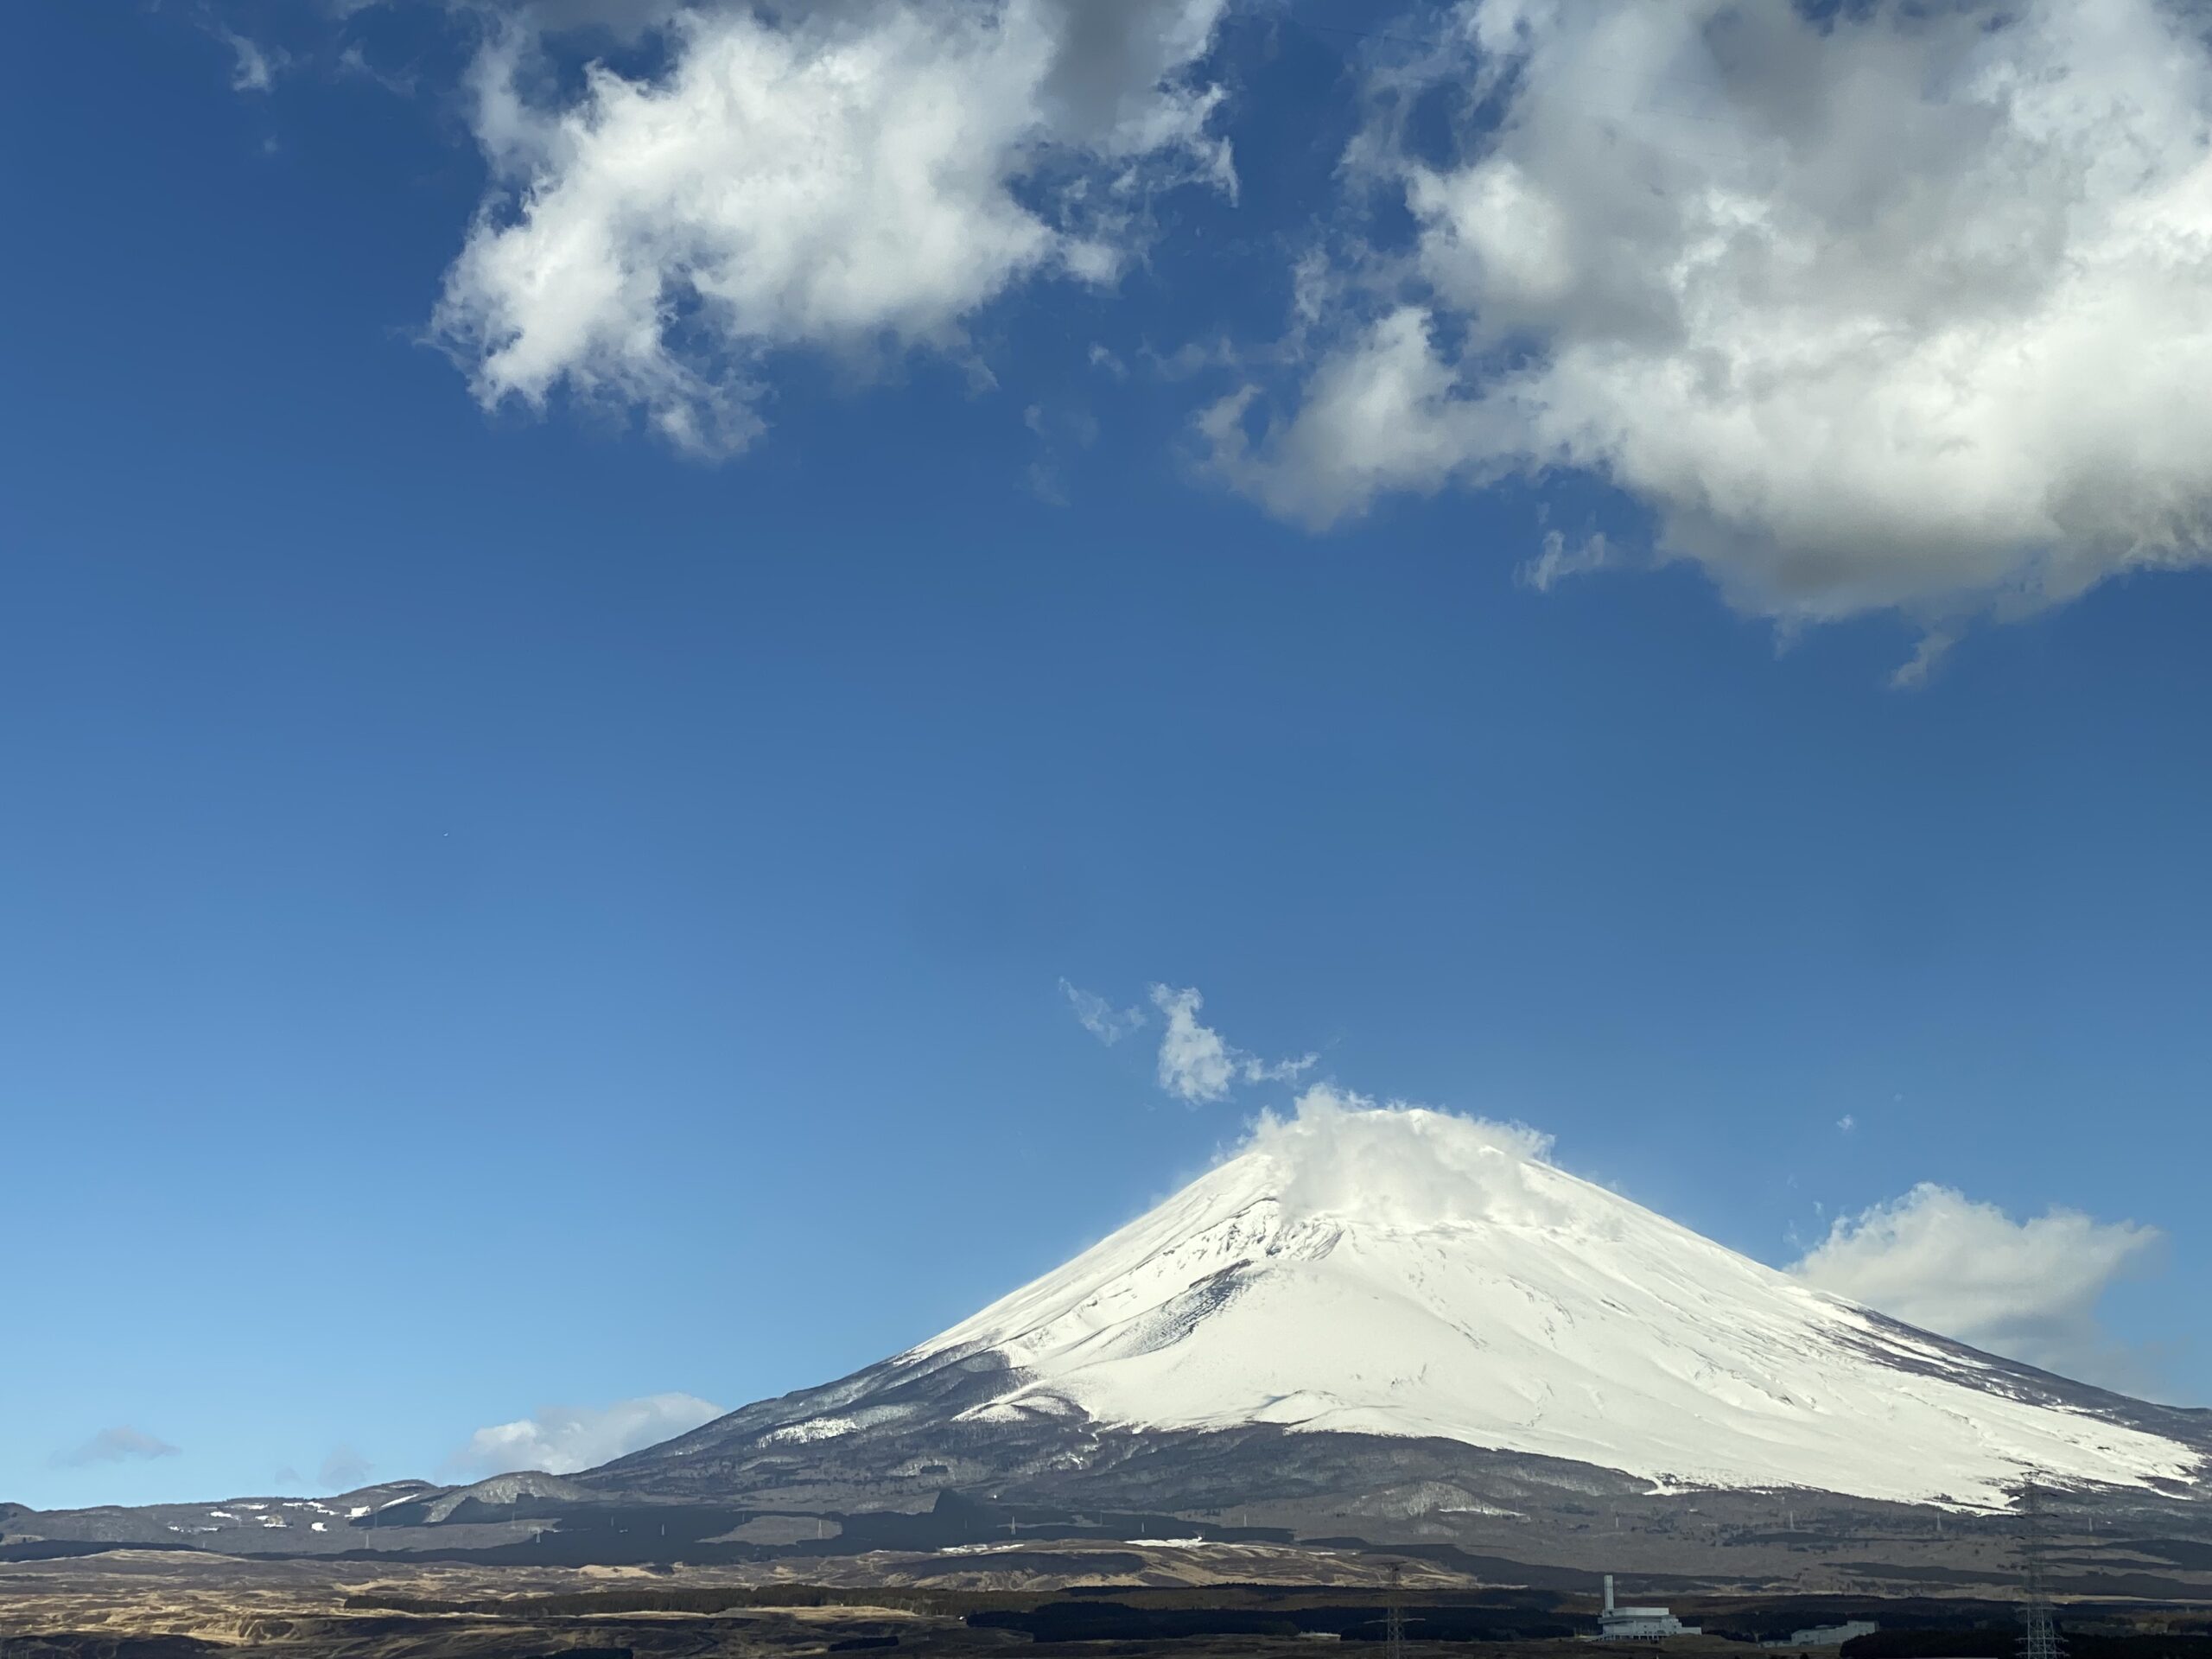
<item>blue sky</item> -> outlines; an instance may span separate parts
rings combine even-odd
[[[1493,39],[1496,0],[1357,35],[1339,12],[1154,3],[1107,44],[1012,0],[988,41],[868,56],[874,22],[613,7],[486,17],[405,3],[334,10],[211,3],[22,9],[7,67],[0,421],[0,1172],[8,1244],[0,1497],[49,1505],[315,1488],[321,1474],[435,1475],[482,1427],[678,1390],[726,1407],[842,1373],[930,1334],[1132,1217],[1296,1092],[1262,1080],[1194,1103],[1162,1087],[1154,986],[1201,990],[1203,1029],[1361,1092],[1529,1122],[1570,1166],[1778,1267],[1880,1205],[1848,1239],[1910,1312],[2190,1404],[2212,1401],[2212,1234],[2204,1220],[2212,584],[2201,574],[2212,415],[2185,383],[2202,290],[2109,240],[2138,187],[2082,184],[2050,285],[1944,279],[1954,315],[1878,363],[1849,325],[1821,376],[1785,357],[1729,370],[1770,403],[1747,428],[1708,401],[1627,417],[1713,353],[1699,307],[1738,307],[1745,338],[1802,339],[1833,273],[1764,314],[1775,274],[1691,285],[1664,346],[1614,319],[1650,302],[1514,264],[1470,203],[1514,190],[1516,239],[1579,271],[1580,160],[1542,145],[1579,90],[1672,165],[1727,171],[1636,120],[1752,121],[1758,87],[1951,49],[1891,20],[1711,51],[1719,79],[1592,78],[1576,38]],[[769,207],[670,232],[582,73],[596,56],[636,99],[825,45],[1029,110],[963,138],[997,171],[921,200],[887,262],[881,202],[777,229]],[[690,280],[774,284],[726,302],[673,284],[652,345],[555,307],[580,234],[640,270],[679,245]],[[1935,358],[1988,442],[1838,440],[1912,403]],[[2151,142],[2204,90],[2127,37],[2103,46]],[[1995,1311],[1945,1304],[1929,1283],[1965,1250],[1997,1281]],[[1110,1046],[1085,1032],[1062,982],[1150,1020]],[[698,175],[769,167],[773,130],[720,135]],[[1980,82],[1963,72],[1900,125],[1935,145]],[[1834,207],[1766,179],[1777,246]],[[1852,207],[1844,264],[1913,223]],[[794,130],[845,133],[793,72]],[[1991,138],[1976,188],[2038,181]],[[1047,60],[990,58],[1027,17]],[[2062,47],[2077,7],[2025,9]],[[913,190],[862,148],[868,191]],[[2023,389],[1991,337],[2045,367]],[[522,117],[476,95],[506,73]]]

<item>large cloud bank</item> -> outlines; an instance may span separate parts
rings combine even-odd
[[[1350,315],[1353,326],[1315,341],[1304,384],[1281,410],[1248,385],[1204,417],[1216,467],[1277,512],[1319,525],[1359,512],[1378,496],[1561,467],[1602,474],[1649,506],[1662,556],[1696,561],[1745,609],[1808,620],[1897,607],[1933,621],[1980,610],[2009,614],[2065,600],[2118,571],[2203,562],[2212,510],[2212,71],[2202,10],[2149,0],[1962,0],[1798,7],[1785,0],[1470,0],[1452,12],[1448,42],[1396,78],[1349,168],[1406,208],[1414,235],[1402,259],[1367,248],[1306,321]],[[1446,151],[1404,115],[1442,99],[1456,101],[1459,124]]]
[[[1207,130],[1218,93],[1192,78],[1224,0],[981,0],[950,6],[891,0],[882,4],[688,10],[666,16],[667,65],[658,75],[637,79],[598,65],[570,102],[532,97],[535,34],[522,22],[499,30],[476,65],[476,132],[500,183],[448,276],[435,332],[467,365],[482,402],[542,407],[561,389],[584,401],[644,410],[658,430],[687,450],[728,454],[758,435],[773,356],[799,347],[860,360],[887,350],[962,350],[963,321],[1018,283],[1047,276],[1107,285],[1145,234],[1147,194],[1171,181],[1230,179],[1227,148]],[[618,7],[607,22],[662,22],[658,9]]]

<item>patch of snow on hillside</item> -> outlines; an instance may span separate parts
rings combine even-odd
[[[776,1429],[763,1436],[764,1441],[771,1443],[811,1443],[841,1437],[853,1433],[860,1426],[855,1420],[844,1417],[825,1417],[810,1420]]]

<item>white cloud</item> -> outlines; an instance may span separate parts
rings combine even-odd
[[[447,1462],[453,1471],[480,1477],[518,1471],[564,1474],[583,1470],[680,1434],[724,1414],[722,1408],[687,1394],[666,1393],[620,1402],[603,1408],[547,1408],[532,1417],[479,1429]]]
[[[1889,683],[1893,690],[1913,690],[1925,685],[1937,666],[1956,642],[1956,634],[1949,629],[1929,629],[1918,641],[1911,656],[1891,674]]]
[[[417,78],[412,71],[384,69],[372,61],[361,42],[355,41],[346,43],[340,48],[335,62],[338,73],[367,80],[396,97],[412,98],[417,90]]]
[[[1836,1121],[1836,1128],[1841,1133],[1848,1135],[1855,1131],[1858,1123],[1854,1115],[1847,1113]]]
[[[1507,445],[1510,431],[1493,411],[1457,393],[1457,373],[1433,346],[1431,315],[1414,305],[1396,306],[1366,327],[1354,342],[1324,357],[1303,388],[1301,406],[1290,423],[1270,428],[1255,447],[1248,430],[1259,391],[1249,385],[1203,411],[1197,423],[1216,472],[1277,513],[1322,527],[1363,507],[1375,495],[1395,491],[1433,492],[1455,477],[1478,482],[1503,470],[1495,461],[1473,462]]]
[[[234,91],[265,92],[272,88],[276,74],[289,60],[281,50],[264,48],[245,35],[226,29],[218,31],[220,39],[233,51],[234,61],[232,86]]]
[[[1060,989],[1083,1027],[1106,1046],[1111,1046],[1145,1025],[1147,1018],[1141,1009],[1135,1007],[1117,1011],[1105,998],[1077,987],[1063,977],[1059,982]]]
[[[761,429],[766,364],[777,352],[811,348],[855,361],[884,351],[963,351],[965,320],[1018,283],[1047,276],[1107,285],[1142,238],[1148,194],[1179,181],[1233,185],[1226,148],[1208,129],[1219,93],[1193,78],[1225,0],[980,0],[954,7],[891,0],[882,5],[684,11],[666,21],[669,67],[649,81],[593,67],[576,100],[556,108],[531,98],[534,33],[517,24],[498,32],[474,68],[477,136],[507,191],[486,207],[448,275],[433,330],[468,368],[480,400],[542,408],[558,388],[582,400],[638,407],[680,448],[713,454],[741,450]]]
[[[1351,153],[1351,173],[1402,198],[1415,238],[1380,281],[1371,248],[1338,279],[1369,296],[1314,359],[1292,410],[1270,419],[1249,386],[1201,417],[1218,470],[1278,512],[1320,525],[1362,511],[1376,496],[1570,467],[1611,480],[1654,510],[1660,556],[1697,561],[1741,608],[1809,620],[1896,607],[1930,622],[1982,611],[2009,615],[2066,600],[2117,572],[2212,559],[2212,56],[2198,16],[2159,0],[1966,0],[1932,8],[1880,0],[1815,20],[1791,0],[1649,0],[1628,8],[1564,0],[1467,0],[1452,13],[1452,42],[1377,88],[1403,111],[1440,87],[1464,94],[1467,122],[1451,160],[1417,152],[1380,119]],[[1935,632],[1900,682],[1922,678],[1948,636]]]
[[[334,1449],[323,1460],[318,1472],[319,1485],[327,1490],[343,1491],[359,1486],[372,1471],[373,1465],[349,1446],[340,1446]]]
[[[1523,585],[1546,594],[1560,582],[1615,566],[1620,562],[1617,551],[1603,533],[1592,533],[1578,547],[1569,548],[1562,533],[1554,531],[1546,533],[1540,556],[1522,566],[1516,575]]]
[[[149,1460],[178,1455],[181,1448],[125,1425],[105,1428],[78,1447],[56,1457],[55,1463],[71,1467],[99,1464]]]
[[[1296,1060],[1269,1063],[1230,1045],[1214,1030],[1198,1020],[1204,997],[1194,988],[1176,989],[1162,984],[1152,987],[1151,1000],[1164,1017],[1165,1027],[1157,1060],[1160,1086],[1178,1098],[1192,1104],[1224,1099],[1236,1083],[1294,1080],[1315,1064],[1318,1057],[1309,1054]]]
[[[2061,1374],[2118,1387],[2141,1386],[2139,1361],[2112,1344],[2096,1319],[2098,1301],[2114,1280],[2140,1267],[2163,1236],[2133,1222],[2100,1223],[2077,1211],[2056,1209],[2038,1217],[2016,1223],[1993,1205],[1972,1201],[1954,1189],[1924,1183],[1896,1201],[1836,1220],[1827,1239],[1790,1269],[1808,1283],[1852,1298],[1909,1323]]]

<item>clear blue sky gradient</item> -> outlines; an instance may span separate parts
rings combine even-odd
[[[472,1429],[537,1408],[680,1389],[730,1405],[840,1374],[926,1335],[1092,1240],[1199,1169],[1279,1088],[1193,1111],[1159,1095],[1144,1042],[1102,1048],[1068,1016],[1060,976],[1129,1004],[1154,980],[1200,987],[1230,1039],[1373,1092],[1524,1119],[1557,1136],[1560,1160],[1755,1256],[1783,1262],[1833,1215],[1937,1179],[2023,1214],[2057,1203],[2165,1230],[2164,1267],[2111,1305],[2120,1339],[2163,1344],[2171,1398],[2212,1401],[2212,1228],[2203,1205],[2212,969],[2212,581],[2143,578],[1965,640],[1920,694],[1883,689],[1912,640],[1894,621],[1815,631],[1786,649],[1688,574],[1606,575],[1542,596],[1513,582],[1548,522],[1634,534],[1635,509],[1585,483],[1400,501],[1326,537],[1279,525],[1193,472],[1190,384],[1086,363],[1281,326],[1286,247],[1352,119],[1338,45],[1315,32],[1240,65],[1242,201],[1179,194],[1177,234],[1113,296],[1047,284],[1013,295],[976,327],[995,390],[921,359],[872,384],[805,358],[780,366],[766,440],[735,463],[702,467],[605,420],[486,416],[420,334],[483,182],[451,105],[324,75],[238,97],[225,48],[175,8],[21,7],[4,69],[0,421],[0,1499],[81,1503],[255,1491],[350,1446],[384,1475],[431,1473]],[[159,1461],[62,1467],[56,1456],[124,1422],[181,1448]],[[418,19],[423,61],[456,48]]]

